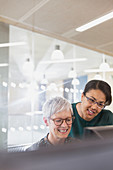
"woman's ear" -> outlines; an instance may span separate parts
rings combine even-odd
[[[84,94],[82,92],[81,97],[81,103],[83,100]]]
[[[43,117],[43,120],[46,125],[47,126],[48,126],[48,122],[47,118]]]

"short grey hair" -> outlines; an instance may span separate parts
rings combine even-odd
[[[73,117],[73,112],[71,104],[68,100],[62,97],[56,96],[58,97],[54,97],[50,99],[45,102],[42,109],[43,115],[43,117],[49,118],[54,114],[65,110],[69,111],[70,110],[72,114]]]

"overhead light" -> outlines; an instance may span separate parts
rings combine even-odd
[[[64,58],[63,52],[60,50],[60,46],[58,44],[57,46],[56,44],[55,49],[52,54],[51,59],[54,60],[63,60]]]
[[[16,88],[16,84],[12,82],[11,83],[11,87]]]
[[[34,69],[34,65],[32,61],[28,58],[27,58],[23,66],[23,74],[30,76],[32,75]]]
[[[67,92],[69,92],[69,88],[65,88],[65,90],[64,88],[65,92],[69,93]]]
[[[83,72],[89,73],[100,72],[112,72],[113,70],[113,68],[110,68],[109,64],[105,62],[104,62],[100,64],[99,69],[88,69]]]
[[[49,92],[50,91],[54,91],[53,90],[57,91],[57,87],[56,83],[51,83],[48,87]]]
[[[2,128],[2,132],[5,133],[7,132],[7,129],[6,128]]]
[[[48,84],[48,80],[46,78],[44,73],[43,78],[41,81],[41,84],[46,84],[44,85]]]
[[[41,61],[40,64],[48,64],[61,63],[66,63],[77,62],[81,61],[79,62],[84,61],[88,60],[85,58],[84,58],[77,58],[73,59],[69,59],[57,60],[49,60]]]
[[[9,65],[8,63],[0,63],[0,67],[5,67]]]
[[[110,67],[108,63],[104,62],[105,63],[101,63],[101,65],[99,67],[100,70],[105,71],[109,70]]]
[[[101,17],[86,24],[77,28],[76,27],[76,31],[82,32],[93,27],[102,23],[108,20],[113,18],[113,12],[109,13],[108,14]]]
[[[101,80],[102,80],[102,78],[100,74],[98,72],[94,77],[94,79]]]
[[[73,78],[72,83],[72,85],[79,85],[80,83],[79,79],[75,78]]]
[[[6,87],[8,86],[7,82],[2,82],[2,84],[5,88]]]
[[[77,76],[76,69],[75,71],[72,67],[71,70],[69,72],[68,76],[69,78],[73,78]]]
[[[26,42],[14,42],[10,43],[4,43],[0,44],[0,47],[6,47],[13,46],[26,45]]]

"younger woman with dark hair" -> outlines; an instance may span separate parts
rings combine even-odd
[[[83,137],[84,127],[102,126],[109,125],[113,125],[113,114],[110,110],[106,110],[105,108],[106,106],[111,104],[112,100],[111,92],[111,88],[107,82],[100,80],[90,80],[86,85],[84,91],[81,96],[81,102],[75,103],[72,104],[75,119],[72,125],[71,131],[69,136],[78,138],[82,138]]]

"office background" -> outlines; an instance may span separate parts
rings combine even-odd
[[[106,80],[111,86],[113,89],[113,37],[113,18],[84,32],[77,32],[75,28],[92,20],[113,11],[113,0],[103,1],[91,1],[87,0],[83,1],[63,0],[47,0],[39,1],[41,0],[23,1],[0,1],[0,2],[0,70],[0,113],[1,117],[0,122],[0,133],[1,137],[0,142],[1,147],[7,147],[7,145],[14,145],[30,143],[37,141],[47,133],[48,129],[43,122],[42,115],[42,106],[45,101],[52,96],[59,95],[66,97],[71,102],[75,102],[80,101],[80,97],[86,83],[88,81],[95,78]],[[52,54],[56,49],[63,53],[63,56],[56,56],[59,58],[54,58]],[[107,108],[113,110],[113,103]]]

